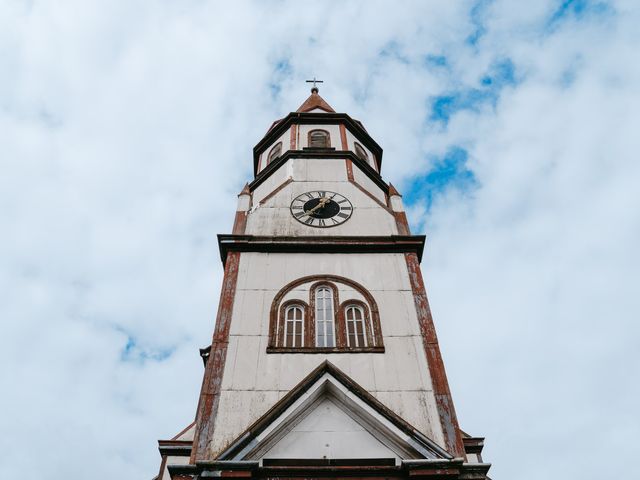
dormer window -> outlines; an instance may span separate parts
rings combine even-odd
[[[355,149],[356,156],[368,163],[369,161],[367,152],[364,149],[359,143],[356,142],[354,143]]]
[[[282,151],[282,142],[278,142],[270,151],[267,160],[267,165],[271,163],[272,161],[280,156]]]
[[[312,148],[330,148],[330,139],[329,132],[322,130],[317,129],[309,131],[308,145]]]

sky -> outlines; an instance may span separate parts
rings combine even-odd
[[[210,343],[222,273],[215,234],[231,231],[237,194],[252,175],[252,149],[273,121],[296,109],[308,95],[307,78],[322,78],[321,95],[336,109],[362,121],[384,150],[383,176],[403,193],[413,232],[428,235],[423,270],[458,417],[464,431],[487,438],[484,453],[492,478],[594,479],[627,477],[640,429],[640,281],[640,160],[640,5],[637,1],[541,0],[534,1],[236,1],[232,2],[101,0],[22,1],[0,1],[0,385],[0,478],[153,478],[159,465],[156,439],[171,437],[193,420],[203,371],[198,349]]]

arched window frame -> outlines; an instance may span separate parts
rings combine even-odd
[[[345,340],[345,344],[350,348],[357,348],[368,347],[374,344],[374,333],[372,328],[368,305],[364,302],[355,299],[351,299],[343,302],[340,307],[340,311],[343,318]],[[350,307],[358,308],[362,313],[362,319],[364,330],[364,345],[351,345],[349,338],[348,328],[347,311]]]
[[[331,136],[329,132],[329,131],[322,129],[313,129],[308,132],[307,144],[309,148],[330,148],[331,146]],[[315,132],[319,132],[323,133],[326,139],[326,145],[321,147],[313,146],[311,140],[314,133],[317,133]]]
[[[273,146],[269,152],[267,159],[266,165],[268,165],[274,160],[280,156],[281,156],[282,150],[282,142],[279,142]]]
[[[272,302],[269,325],[269,340],[266,353],[384,353],[384,348],[378,306],[372,294],[361,285],[347,278],[335,275],[312,275],[297,279],[284,286],[275,296]],[[333,293],[335,347],[316,347],[315,290],[322,285],[328,286]],[[285,347],[284,326],[286,308],[292,304],[304,305],[304,347]],[[361,347],[349,346],[347,335],[345,317],[347,305],[357,305],[363,308],[366,334],[366,346]],[[362,299],[351,298],[340,303],[339,295],[340,289],[346,287],[351,291],[356,290]],[[300,285],[308,285],[305,290],[309,300],[308,304],[299,298],[301,293],[299,289]],[[291,299],[293,293],[297,298]],[[289,300],[283,301],[286,296]]]
[[[292,299],[281,303],[279,310],[279,321],[277,322],[276,343],[279,348],[302,348],[309,345],[308,340],[309,318],[309,304],[303,300],[297,299]],[[300,307],[303,313],[302,340],[302,347],[286,347],[286,328],[287,316],[286,318],[287,310],[292,307]]]
[[[337,348],[339,344],[338,335],[339,329],[338,320],[339,304],[338,290],[335,284],[327,281],[321,281],[312,285],[309,292],[310,296],[310,308],[314,317],[313,326],[314,330],[313,341],[313,345],[317,348]],[[333,329],[333,345],[329,346],[319,346],[317,337],[318,331],[318,322],[320,321],[317,317],[317,295],[319,290],[324,289],[329,290],[332,303],[332,319],[331,321]],[[327,336],[325,331],[325,337]]]

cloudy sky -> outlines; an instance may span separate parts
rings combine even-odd
[[[40,1],[3,0],[0,4],[0,358],[0,478],[153,478],[158,468],[157,438],[169,438],[193,419],[203,368],[196,349],[210,342],[222,274],[215,234],[230,232],[237,193],[252,174],[251,150],[273,120],[297,108],[308,95],[307,77],[323,78],[322,95],[336,109],[361,120],[385,150],[383,174],[403,192],[414,231],[429,236],[423,267],[461,428],[486,438],[485,459],[493,463],[492,478],[626,478],[640,432],[640,281],[640,159],[640,6],[637,1],[535,0],[384,2],[374,1],[240,2],[96,0]]]

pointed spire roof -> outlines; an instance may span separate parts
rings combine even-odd
[[[298,113],[302,113],[311,111],[318,108],[326,112],[331,113],[335,113],[335,111],[318,93],[318,89],[315,87],[311,89],[311,94],[300,107],[295,111]]]
[[[388,195],[391,196],[398,196],[402,197],[402,196],[394,186],[390,183],[389,184],[389,190]]]

